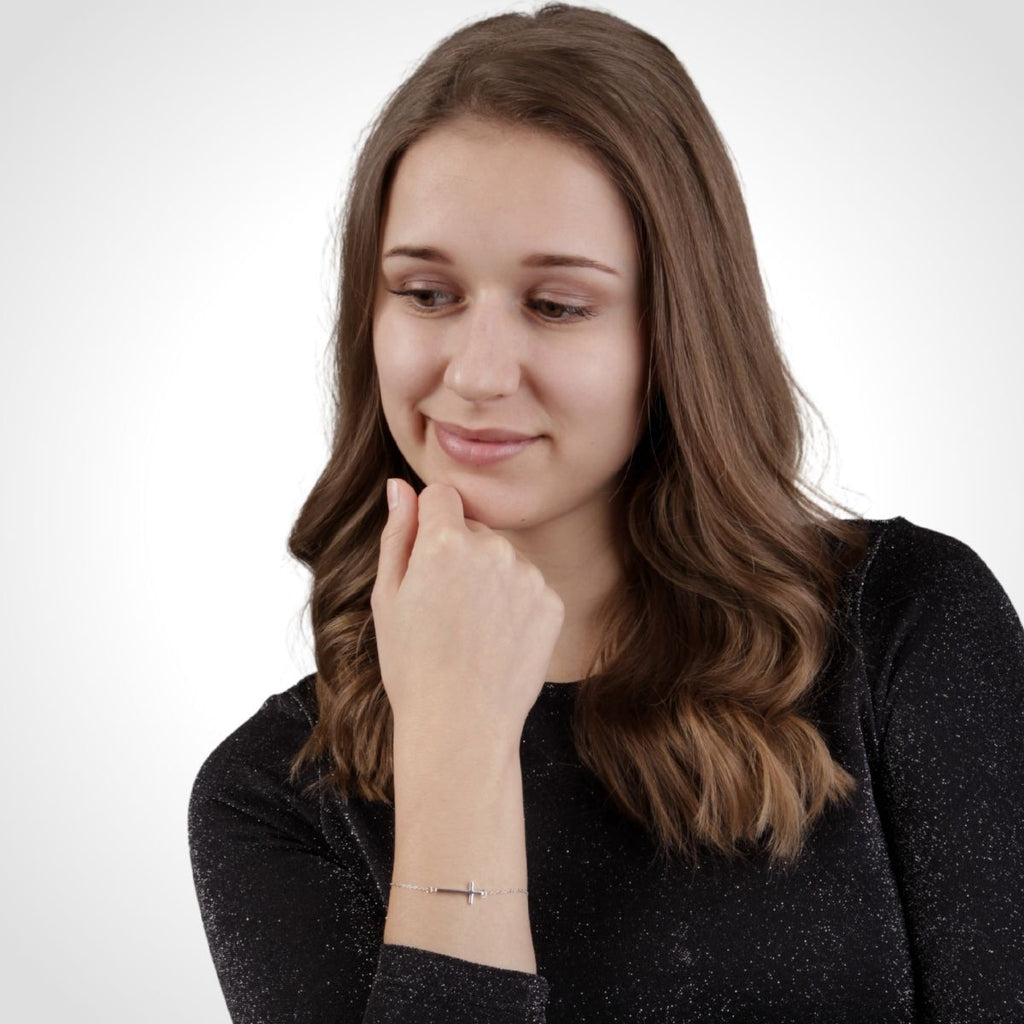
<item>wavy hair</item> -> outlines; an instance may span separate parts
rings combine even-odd
[[[811,824],[829,805],[849,798],[856,782],[832,757],[814,721],[815,681],[832,657],[843,626],[841,576],[864,556],[867,540],[863,522],[838,518],[816,500],[826,496],[801,478],[806,430],[798,399],[814,407],[793,379],[776,340],[741,191],[726,146],[689,75],[664,43],[619,18],[586,8],[551,3],[530,14],[504,14],[467,25],[442,41],[387,100],[359,154],[341,220],[339,305],[333,333],[334,411],[332,452],[290,532],[289,550],[313,575],[308,605],[315,642],[318,721],[293,764],[293,778],[305,762],[322,759],[321,786],[343,798],[393,802],[392,714],[380,677],[370,603],[386,509],[382,494],[389,475],[423,486],[392,440],[383,416],[372,348],[372,321],[383,213],[389,186],[401,155],[430,129],[465,114],[553,133],[595,155],[629,206],[641,259],[641,301],[650,356],[645,428],[620,480],[626,584],[604,607],[602,639],[574,705],[572,725],[577,752],[624,814],[647,829],[662,856],[739,855],[765,849],[774,861],[796,858]]]

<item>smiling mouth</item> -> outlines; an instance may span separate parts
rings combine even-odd
[[[511,458],[535,443],[540,437],[494,428],[470,430],[432,420],[435,438],[439,446],[448,457],[463,464],[476,465],[487,465]]]

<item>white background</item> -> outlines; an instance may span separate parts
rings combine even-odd
[[[468,2],[310,3],[30,2],[0,5],[0,290],[4,699],[1,741],[5,779],[0,976],[4,1018],[21,1022],[227,1022],[192,889],[184,822],[190,784],[205,755],[263,702],[313,668],[307,632],[300,619],[307,577],[286,555],[285,536],[326,455],[325,351],[332,300],[332,224],[359,134],[386,95],[434,41],[461,23],[505,8]],[[835,443],[825,486],[865,516],[898,515],[965,540],[987,561],[1020,610],[1024,605],[1024,550],[1021,539],[1021,284],[1023,267],[1021,5],[1007,0],[825,2],[710,0],[635,3],[607,5],[665,39],[691,72],[737,159],[783,344],[796,374],[829,422]]]

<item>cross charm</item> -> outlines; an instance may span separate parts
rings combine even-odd
[[[472,905],[474,901],[474,896],[479,896],[483,897],[485,894],[485,890],[475,890],[475,880],[471,880],[468,889],[442,888],[437,889],[438,892],[447,892],[465,894],[469,905]]]

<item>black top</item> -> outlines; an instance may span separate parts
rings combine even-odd
[[[425,950],[382,942],[393,856],[393,808],[383,803],[305,800],[286,780],[290,760],[308,735],[316,712],[311,675],[274,697],[216,748],[199,771],[189,809],[189,837],[199,905],[219,978],[234,1022],[449,1022],[572,1022],[791,1022],[1024,1021],[1024,630],[1006,594],[979,556],[962,542],[899,518],[869,522],[873,538],[867,559],[850,574],[852,648],[819,675],[820,726],[834,756],[860,783],[852,804],[819,819],[794,870],[773,869],[757,857],[739,863],[707,858],[698,869],[656,863],[648,834],[622,816],[574,752],[568,718],[580,684],[545,684],[525,723],[521,744],[527,841],[529,909],[539,974],[487,966]]]

